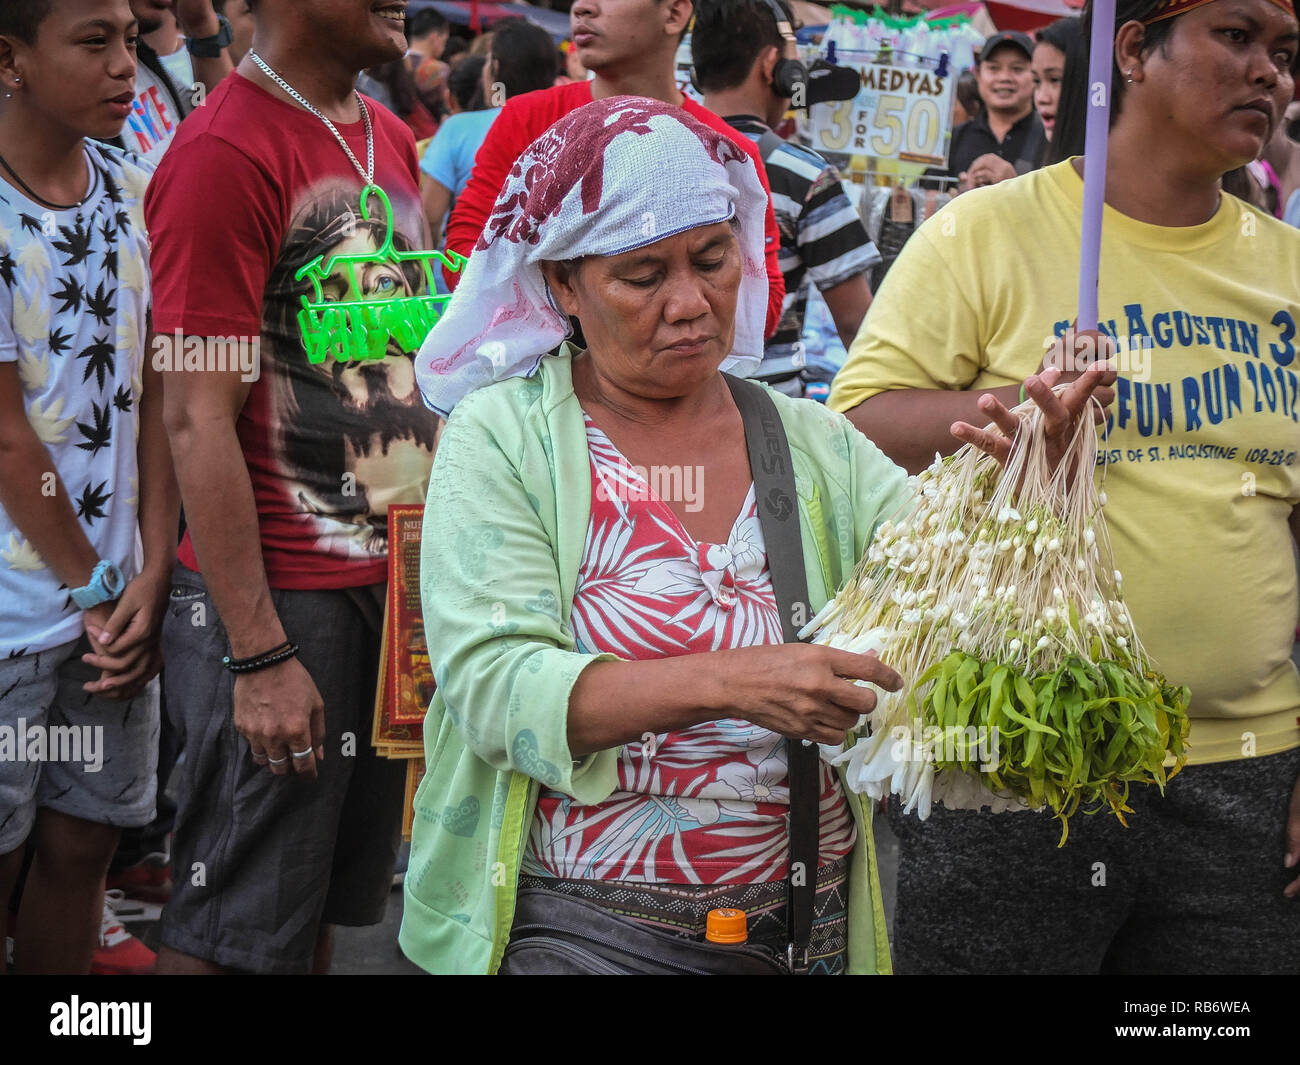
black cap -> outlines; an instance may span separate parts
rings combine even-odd
[[[997,48],[1005,44],[1011,44],[1023,51],[1026,57],[1032,60],[1034,45],[1032,41],[1026,34],[1016,31],[1001,31],[988,37],[980,50],[980,62],[992,55]]]
[[[808,67],[807,78],[807,105],[855,99],[862,86],[860,75],[856,69],[833,65],[823,60],[817,60]]]

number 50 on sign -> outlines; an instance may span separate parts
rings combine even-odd
[[[953,85],[951,76],[938,77],[931,68],[907,64],[871,65],[857,67],[864,87],[853,100],[813,106],[811,120],[813,147],[822,152],[856,155],[941,166],[946,165]]]

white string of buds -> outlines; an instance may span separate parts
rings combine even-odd
[[[1105,497],[1094,482],[1098,438],[1091,416],[1080,417],[1060,462],[1051,466],[1040,408],[1030,400],[1014,409],[1021,424],[1005,469],[983,451],[969,444],[910,479],[914,496],[907,512],[880,525],[850,581],[802,631],[818,642],[860,653],[874,652],[904,678],[900,693],[879,692],[877,707],[840,748],[823,747],[823,756],[846,767],[850,786],[877,799],[892,792],[925,817],[933,800],[1006,809],[1021,806],[1020,800],[993,795],[977,778],[947,769],[937,775],[932,762],[918,757],[914,745],[890,742],[891,732],[909,728],[932,682],[917,683],[929,667],[956,649],[986,662],[1003,663],[1027,678],[1055,671],[1073,655],[1092,661],[1110,660],[1141,676],[1150,668],[1123,600],[1102,512]]]

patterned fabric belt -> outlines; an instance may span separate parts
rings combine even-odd
[[[746,912],[750,941],[769,944],[783,954],[787,933],[786,915],[788,888],[784,880],[758,884],[718,885],[660,884],[633,882],[546,878],[524,875],[519,878],[519,887],[536,887],[572,895],[663,932],[703,940],[709,909],[732,908]],[[814,904],[814,918],[809,954],[810,974],[835,975],[844,973],[847,961],[848,921],[848,857],[819,868]]]

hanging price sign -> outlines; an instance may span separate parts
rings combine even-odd
[[[853,100],[811,107],[812,148],[823,153],[858,155],[936,166],[946,166],[954,78],[950,75],[938,76],[933,66],[896,61],[889,64],[843,64],[857,67],[862,79],[862,89]]]

